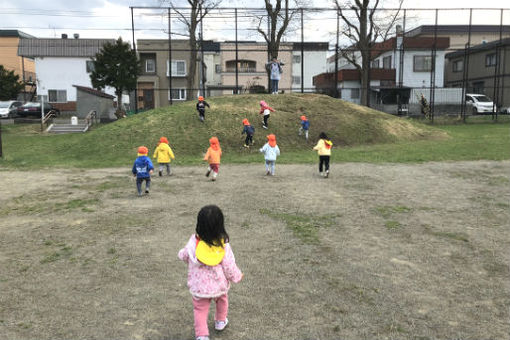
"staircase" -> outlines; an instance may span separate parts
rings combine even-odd
[[[48,127],[46,131],[57,134],[79,133],[83,133],[87,131],[94,123],[97,123],[97,115],[96,111],[92,110],[83,121],[83,123],[81,123],[73,116],[72,120],[76,119],[74,122],[76,124],[68,123],[53,123]]]
[[[69,124],[55,123],[50,125],[46,131],[49,132],[57,134],[76,133],[82,133],[87,131],[89,127],[89,125],[84,123],[85,124],[79,124],[75,125]]]

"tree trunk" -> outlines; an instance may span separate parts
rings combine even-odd
[[[195,98],[194,94],[196,86],[195,81],[196,70],[197,58],[197,50],[196,45],[195,30],[192,30],[189,42],[190,52],[190,62],[188,66],[187,90],[187,100],[191,100]]]
[[[359,20],[359,33],[360,38],[358,44],[358,48],[361,52],[362,61],[361,74],[361,82],[360,101],[361,105],[368,106],[369,102],[370,88],[370,61],[371,57],[370,44],[370,38],[368,35],[368,13],[367,9],[368,5],[368,0],[365,5],[360,9]]]
[[[115,114],[118,119],[126,117],[126,114],[124,110],[123,109],[122,95],[122,91],[116,91],[117,101],[117,107],[115,113]]]

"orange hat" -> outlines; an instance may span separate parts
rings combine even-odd
[[[160,139],[160,143],[164,143],[169,144],[168,139],[165,137],[161,137]]]
[[[209,139],[209,141],[210,145],[213,150],[219,150],[220,146],[219,141],[217,137],[214,136]]]
[[[307,119],[305,115],[301,115],[300,118],[302,121],[306,121]]]
[[[148,148],[144,146],[140,146],[139,148],[138,146],[138,155],[140,156],[147,155],[148,153]]]
[[[243,119],[242,123],[244,124],[242,125],[250,125],[250,124],[247,118]]]
[[[271,147],[275,147],[277,143],[276,142],[276,136],[274,134],[270,134],[268,135],[267,136],[268,142]]]
[[[204,99],[204,97],[203,96],[199,96],[198,99],[199,101],[203,101]]]

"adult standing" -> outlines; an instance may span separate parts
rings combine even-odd
[[[271,61],[266,64],[266,68],[269,73],[269,75],[271,82],[271,93],[274,94],[278,94],[278,85],[281,78],[281,73],[283,72],[282,68],[283,64],[279,61],[278,61],[276,57],[273,57]]]

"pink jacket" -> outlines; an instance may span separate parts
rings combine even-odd
[[[196,245],[196,238],[194,233],[190,238],[185,247],[179,251],[178,256],[180,259],[188,264],[188,275],[187,284],[192,295],[201,298],[213,298],[221,296],[227,293],[230,288],[230,281],[237,283],[242,279],[242,274],[235,262],[234,255],[229,244],[225,243],[225,255],[221,263],[215,266],[207,266],[198,261],[195,255]]]

